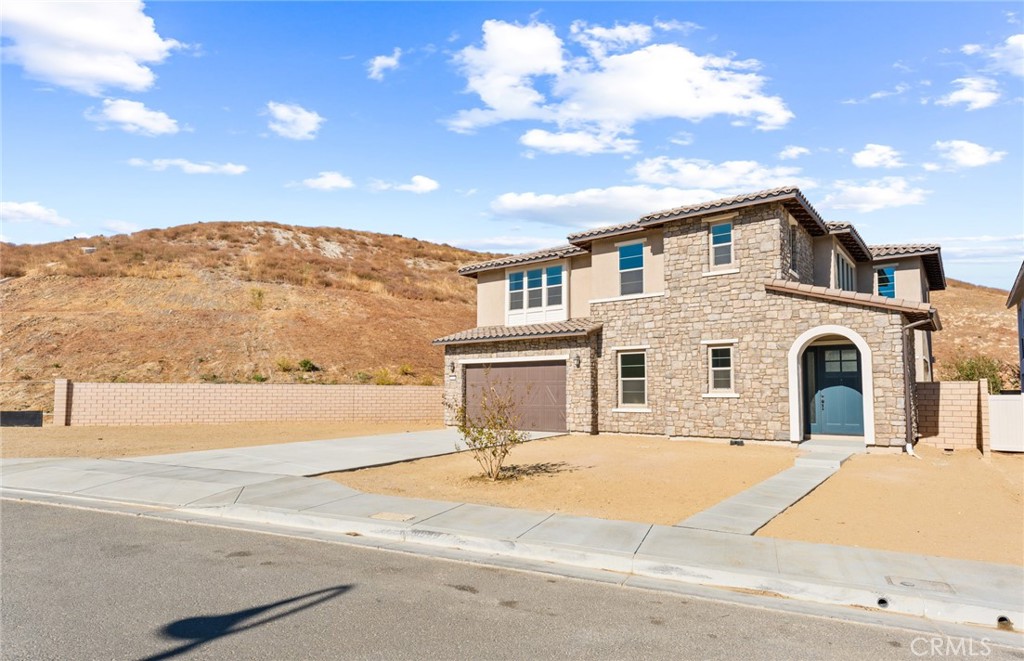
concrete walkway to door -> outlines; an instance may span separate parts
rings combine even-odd
[[[855,453],[862,453],[866,451],[863,441],[807,441],[799,445],[804,454],[797,458],[795,466],[769,478],[740,493],[686,519],[674,525],[678,527],[744,535],[751,535],[812,491],[838,471],[842,463]]]

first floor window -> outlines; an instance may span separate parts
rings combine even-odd
[[[733,392],[733,358],[731,346],[711,346],[709,350],[709,392]]]
[[[895,298],[895,290],[894,267],[883,267],[876,270],[876,290],[878,295],[891,298]]]
[[[647,402],[646,373],[646,354],[642,352],[619,353],[620,406],[645,406]]]

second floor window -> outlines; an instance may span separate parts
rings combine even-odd
[[[513,311],[531,310],[547,307],[563,306],[563,265],[557,265],[548,267],[508,273],[508,310]]]
[[[732,233],[733,227],[731,222],[722,222],[710,226],[710,260],[712,269],[731,265],[733,262],[733,258],[732,243],[733,245]]]
[[[878,295],[891,298],[895,298],[895,288],[894,267],[884,267],[876,270],[876,289]]]
[[[618,247],[620,282],[620,295],[642,294],[644,290],[643,263],[643,243],[633,243],[624,245]]]
[[[562,266],[552,266],[546,268],[545,272],[547,281],[546,284],[547,291],[546,293],[548,306],[556,306],[562,304]]]
[[[848,291],[856,291],[855,273],[854,268],[847,259],[837,252],[836,257],[836,288]]]

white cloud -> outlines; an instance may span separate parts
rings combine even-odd
[[[1008,153],[1004,151],[996,151],[975,143],[963,140],[950,140],[948,141],[937,141],[932,147],[939,152],[940,157],[946,160],[952,168],[965,168],[978,167],[998,162]]]
[[[618,138],[613,134],[592,133],[584,131],[559,132],[554,133],[541,129],[531,129],[520,137],[520,144],[548,153],[567,153],[581,155],[586,155],[600,153],[633,153],[637,151],[638,140]]]
[[[130,234],[139,231],[140,227],[134,223],[118,220],[109,220],[102,224],[103,229],[110,231],[117,234]]]
[[[137,158],[132,158],[128,162],[131,166],[144,168],[155,171],[164,171],[170,168],[178,168],[184,174],[213,174],[240,175],[248,170],[247,166],[231,163],[225,163],[221,164],[212,162],[195,163],[182,158],[148,160]]]
[[[348,189],[354,187],[354,182],[349,178],[336,171],[323,171],[318,173],[318,177],[305,179],[301,183],[305,187],[317,190],[327,191],[341,189]]]
[[[627,49],[631,46],[647,44],[651,39],[653,30],[650,26],[634,23],[627,25],[616,25],[610,28],[601,26],[590,26],[584,21],[574,21],[569,28],[572,39],[585,47],[593,57],[599,59],[603,58],[610,52],[619,52]]]
[[[0,218],[3,222],[26,223],[38,223],[56,226],[66,226],[71,225],[71,221],[60,216],[56,210],[45,207],[34,201],[29,202],[0,202]]]
[[[901,159],[901,153],[890,146],[886,145],[874,144],[869,143],[865,145],[864,149],[855,153],[852,157],[852,162],[856,167],[863,168],[884,168],[888,169],[904,167],[906,165]]]
[[[1018,266],[1024,253],[1024,234],[1003,236],[985,235],[974,236],[942,237],[928,241],[941,244],[944,262],[991,264],[996,263],[1011,263]]]
[[[900,83],[890,90],[881,90],[874,92],[863,98],[859,99],[846,99],[840,103],[850,105],[857,105],[893,96],[898,96],[903,94],[911,89],[910,85],[906,83]]]
[[[422,175],[414,175],[408,184],[399,184],[390,182],[376,181],[371,183],[372,188],[379,191],[392,190],[403,191],[418,194],[422,194],[432,192],[439,189],[440,185],[437,181]]]
[[[109,123],[115,125],[127,132],[147,136],[156,136],[176,133],[180,130],[176,121],[163,112],[149,109],[141,102],[119,99],[104,99],[102,108],[98,111],[91,108],[85,112],[85,117],[89,120],[99,123],[102,129]]]
[[[951,106],[961,103],[965,103],[968,111],[977,110],[991,106],[999,100],[1000,94],[996,81],[990,78],[978,77],[967,77],[954,80],[953,84],[960,88],[947,95],[936,100],[936,105]]]
[[[810,154],[810,150],[801,146],[788,145],[778,155],[779,160],[792,160]]]
[[[399,67],[399,63],[402,53],[401,49],[396,47],[391,55],[380,55],[371,59],[367,66],[368,78],[379,81],[383,80],[385,71],[394,70]]]
[[[704,27],[696,23],[688,21],[679,21],[674,19],[668,20],[656,20],[654,22],[654,27],[662,31],[676,31],[682,33],[685,37],[698,30],[702,30]]]
[[[36,0],[5,0],[1,33],[10,42],[3,46],[3,60],[21,65],[28,76],[90,95],[98,96],[107,88],[121,88],[133,91],[143,91],[152,86],[156,76],[147,65],[163,63],[173,49],[184,46],[175,40],[162,38],[157,32],[153,20],[144,13],[143,2],[48,2]]]
[[[296,104],[288,104],[271,101],[267,105],[267,110],[272,118],[268,125],[271,130],[282,137],[298,140],[313,140],[322,123],[327,120],[315,112],[304,108]]]
[[[835,192],[827,195],[823,201],[822,206],[837,209],[851,209],[864,213],[883,209],[922,204],[930,191],[913,187],[904,177],[887,177],[862,183],[847,181],[836,181],[833,185]]]
[[[693,134],[685,131],[680,131],[671,138],[669,140],[670,143],[680,146],[688,146],[694,143],[695,138]]]
[[[595,137],[591,142],[617,146],[603,151],[623,151],[624,144],[615,140],[632,132],[635,123],[663,119],[682,119],[696,122],[719,115],[742,119],[762,130],[780,129],[794,117],[780,97],[766,95],[762,89],[768,80],[757,72],[761,63],[752,59],[740,60],[733,56],[699,55],[677,44],[648,43],[652,38],[650,26],[635,24],[605,27],[576,22],[570,28],[570,43],[563,42],[551,25],[535,22],[523,26],[490,19],[483,24],[483,45],[465,47],[453,59],[467,83],[466,91],[479,96],[482,106],[460,111],[447,122],[451,130],[464,133],[507,121],[524,120],[555,124],[559,132],[531,133],[530,140],[578,140],[583,132]],[[587,51],[574,56],[569,47],[578,41]],[[585,147],[572,153],[596,153]]]
[[[572,227],[581,228],[629,221],[649,212],[715,199],[720,196],[717,192],[706,190],[684,190],[670,187],[656,188],[645,185],[634,185],[605,188],[592,188],[564,194],[540,194],[532,192],[502,194],[491,202],[491,211],[499,216]]]
[[[967,55],[981,55],[987,59],[989,63],[986,69],[990,71],[1007,73],[1018,76],[1024,76],[1024,33],[1009,36],[1002,44],[990,48],[975,44],[967,44],[960,48],[961,52]]]
[[[809,189],[817,186],[813,180],[800,177],[801,168],[784,166],[770,167],[762,165],[756,161],[727,161],[716,164],[706,160],[681,158],[675,159],[661,156],[642,160],[634,166],[633,172],[638,180],[644,183],[678,187],[688,189],[711,189],[726,195],[741,192],[793,185]]]

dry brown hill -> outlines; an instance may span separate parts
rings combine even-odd
[[[86,381],[190,381],[356,383],[437,383],[441,375],[442,353],[429,340],[475,324],[475,283],[456,274],[457,266],[492,256],[399,236],[330,228],[302,228],[270,223],[202,223],[132,234],[31,246],[2,246],[3,276],[19,276],[0,285],[3,336],[0,375],[4,408],[52,409],[52,378],[61,377]]]
[[[457,266],[493,256],[398,236],[331,228],[309,228],[253,222],[247,223],[204,223],[109,237],[20,246],[3,245],[0,261],[3,276],[18,276],[0,285],[2,348],[0,364],[0,394],[4,409],[52,409],[52,378],[88,381],[196,382],[439,383],[443,353],[429,340],[475,324],[475,282],[456,275]],[[934,295],[945,329],[934,337],[939,373],[958,354],[982,353],[1010,363],[1015,355],[1015,315],[1004,307],[1007,292],[950,280],[949,289]]]

